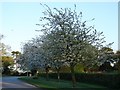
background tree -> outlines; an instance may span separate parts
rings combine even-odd
[[[113,63],[113,66],[116,61],[116,56],[113,51],[114,50],[108,47],[104,47],[99,51],[103,54],[100,55],[100,64],[101,62],[99,69],[101,71],[113,71],[114,69],[112,65]]]
[[[12,57],[8,56],[2,56],[2,62],[3,72],[2,73],[7,75],[10,74],[10,66],[13,65],[14,62]]]
[[[48,48],[51,48],[47,45],[50,45],[47,43],[51,43],[47,41],[50,39],[45,39],[48,37],[44,37],[42,41],[41,49],[42,53],[41,51],[42,56],[41,54],[42,58],[41,59],[45,62],[43,63],[42,63],[44,67],[46,74],[46,80],[49,80],[49,71],[51,67],[52,63],[51,58],[52,57],[51,54],[51,50]]]
[[[11,47],[10,46],[3,43],[2,42],[3,37],[4,39],[4,35],[0,34],[0,55],[2,56],[6,55],[10,55]]]
[[[17,58],[21,53],[18,51],[13,51],[11,52],[14,58]]]
[[[120,73],[120,50],[117,51],[115,57],[116,55],[116,62],[114,66],[116,70],[118,70]]]
[[[1,33],[0,35],[0,72],[2,72],[2,59],[1,61],[2,57],[2,52],[3,54],[2,49],[2,45],[1,40],[3,39],[3,35]]]
[[[84,68],[85,68],[83,65],[79,64],[78,63],[75,67],[75,72],[77,73],[84,72]]]
[[[50,65],[54,68],[55,68],[56,71],[58,76],[58,82],[60,78],[60,71],[61,67],[63,64],[64,63],[62,55],[63,48],[61,48],[61,44],[59,42],[60,37],[59,39],[60,36],[58,31],[56,34],[56,32],[52,32],[52,33],[46,35],[46,41],[43,42],[43,44],[45,48],[42,49],[46,52],[45,54],[49,53],[47,54],[49,55],[45,57],[48,57],[48,61]]]
[[[7,45],[5,45],[4,43],[2,43],[2,39],[4,38],[4,35],[0,34],[0,70],[1,72],[4,71],[5,72],[5,70],[7,70],[8,67],[10,65],[11,61],[12,60],[10,56],[11,47]],[[10,61],[10,62],[9,61]],[[6,72],[7,72],[7,71]]]
[[[37,70],[39,69],[43,69],[44,65],[43,52],[42,54],[41,44],[42,40],[41,42],[41,37],[35,37],[37,38],[32,38],[34,39],[30,40],[24,44],[23,48],[23,52],[22,53],[18,59],[18,63],[22,66],[19,67],[23,70],[28,72],[29,71],[34,72],[31,74],[36,75]]]
[[[13,51],[11,52],[14,60],[14,62],[15,68],[14,66],[16,73],[17,71],[19,66],[17,62],[19,62],[17,60],[19,57],[21,53],[18,51]]]

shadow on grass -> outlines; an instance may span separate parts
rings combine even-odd
[[[55,79],[51,79],[48,81],[45,80],[47,79],[40,77],[37,79],[33,79],[33,77],[21,77],[23,78],[19,78],[19,79],[31,84],[34,85],[39,88],[46,90],[111,90],[107,88],[107,87],[90,84],[82,83],[77,82],[76,87],[73,88],[72,86],[72,82],[70,81],[61,80],[58,82],[59,81]]]

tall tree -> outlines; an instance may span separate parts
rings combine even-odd
[[[114,50],[109,47],[104,47],[100,49],[100,53],[101,51],[100,55],[100,59],[99,59],[101,66],[103,63],[103,65],[107,65],[109,63],[111,65],[112,63],[113,65],[115,61],[116,62],[115,56],[116,57],[113,51]],[[107,64],[106,64],[106,63],[107,63]]]
[[[1,56],[4,55],[2,56],[6,55],[10,55],[9,51],[10,52],[11,51],[11,47],[10,46],[5,44],[6,43],[2,43],[2,39],[4,38],[4,35],[0,34],[0,54]]]
[[[53,12],[47,5],[45,5],[47,8],[45,12],[44,13],[45,16],[41,17],[41,21],[44,21],[45,23],[41,25],[40,24],[36,24],[42,26],[41,32],[42,30],[46,36],[46,37],[50,35],[53,37],[49,37],[47,41],[50,42],[46,44],[48,44],[49,48],[46,48],[49,50],[47,51],[52,50],[51,52],[57,51],[57,52],[62,54],[58,57],[62,60],[69,65],[71,72],[73,84],[73,88],[75,85],[76,81],[75,77],[75,73],[74,69],[77,64],[80,63],[84,65],[85,66],[89,67],[97,63],[99,61],[97,61],[99,54],[99,50],[104,46],[103,43],[105,43],[103,32],[97,32],[97,30],[93,27],[95,26],[87,26],[87,21],[82,21],[82,12],[79,13],[79,15],[77,11],[76,13],[76,4],[74,10],[71,10],[71,8],[66,8],[64,9],[62,8],[58,10],[57,8],[52,9],[56,11]],[[55,57],[57,57],[57,54],[55,54]],[[59,60],[58,58],[55,60]],[[53,50],[51,49],[54,48]]]
[[[3,54],[2,49],[2,45],[1,40],[3,39],[3,35],[1,33],[0,35],[0,58],[1,60],[2,56],[2,52]],[[2,72],[2,61],[0,60],[0,68],[0,72]]]
[[[11,52],[14,58],[17,58],[21,53],[18,51],[13,51]]]
[[[41,37],[35,37],[37,38],[32,38],[34,39],[30,40],[24,44],[23,48],[23,52],[22,53],[18,59],[18,63],[21,65],[20,68],[25,71],[35,71],[42,68],[43,70],[44,66],[44,57],[43,59],[44,54],[42,53],[41,44],[42,42]]]
[[[18,51],[14,51],[10,52],[12,53],[14,60],[15,70],[17,71],[18,70],[18,66],[19,66],[17,62],[19,62],[17,60],[19,57],[21,53]]]
[[[2,71],[4,67],[5,66],[1,64],[3,64],[2,61],[3,57],[10,57],[10,53],[9,52],[11,51],[11,47],[3,43],[2,40],[4,37],[4,35],[0,34],[0,69],[1,73]]]
[[[120,51],[119,49],[116,53],[116,57],[117,59],[115,65],[114,64],[115,69],[117,69],[120,73]]]
[[[13,58],[9,56],[2,56],[2,64],[3,70],[3,74],[10,74],[10,70],[9,66],[12,65],[13,65]]]

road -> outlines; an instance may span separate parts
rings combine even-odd
[[[5,89],[10,88],[38,88],[34,86],[24,82],[18,79],[18,77],[14,76],[15,77],[9,76],[11,77],[2,77],[2,82],[0,80],[0,86],[1,84],[2,83],[2,88],[4,89],[7,88]]]

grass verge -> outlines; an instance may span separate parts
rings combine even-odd
[[[48,81],[46,81],[46,79],[42,77],[37,78],[39,79],[34,79],[31,77],[21,77],[23,78],[19,78],[19,79],[31,84],[37,86],[39,88],[49,88],[53,89],[54,87],[54,89],[69,88],[74,88],[72,86],[72,82],[63,80],[61,80],[58,82],[59,81],[55,79],[51,79]],[[91,90],[96,89],[94,90],[99,89],[107,89],[107,87],[95,85],[92,84],[82,83],[77,82],[76,85],[75,89],[76,88],[80,88],[89,89],[93,89]]]

